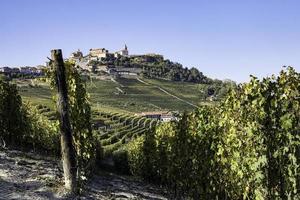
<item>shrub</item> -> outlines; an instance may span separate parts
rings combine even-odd
[[[18,147],[26,147],[35,149],[44,150],[52,154],[57,155],[59,152],[59,138],[56,121],[50,122],[45,116],[41,115],[37,109],[29,104],[23,103],[21,98],[17,91],[16,86],[11,84],[8,82],[0,81],[0,125],[1,137],[9,144]]]

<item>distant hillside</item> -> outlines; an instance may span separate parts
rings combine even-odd
[[[202,104],[214,103],[208,94],[211,90],[216,89],[216,100],[220,99],[227,90],[231,87],[230,84],[224,85],[199,84],[183,82],[177,82],[157,79],[121,78],[104,80],[94,79],[86,81],[86,83],[92,105],[96,109],[100,109],[106,111],[139,113],[137,112],[160,110],[175,110],[179,111],[188,110],[192,110]],[[41,104],[46,105],[51,108],[54,108],[55,106],[52,100],[52,93],[48,84],[37,80],[13,80],[20,87],[18,87],[23,99],[33,102],[35,104]]]
[[[125,74],[130,75],[139,76],[145,78],[153,78],[174,81],[183,82],[187,82],[205,84],[213,84],[217,81],[211,79],[206,76],[195,67],[189,68],[185,67],[181,64],[176,62],[171,61],[168,59],[164,59],[163,55],[156,54],[152,53],[150,54],[134,55],[130,54],[126,45],[123,49],[116,52],[109,52],[106,48],[90,49],[88,54],[84,56],[80,50],[72,53],[68,60],[74,62],[76,66],[80,68],[84,71],[91,72],[95,74],[109,74],[113,76],[121,76]]]

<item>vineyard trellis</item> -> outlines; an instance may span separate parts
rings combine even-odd
[[[126,148],[130,170],[134,173],[147,179],[151,174],[151,180],[160,182],[170,187],[174,191],[176,198],[183,198],[189,196],[194,199],[300,199],[300,99],[300,75],[293,68],[289,67],[282,71],[278,77],[265,78],[261,81],[253,76],[250,82],[239,86],[236,90],[231,91],[227,97],[219,106],[213,107],[205,106],[190,114],[184,114],[180,121],[161,124],[153,133],[149,133],[129,143]]]

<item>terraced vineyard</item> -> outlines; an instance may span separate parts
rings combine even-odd
[[[123,145],[127,143],[131,140],[143,134],[148,130],[156,125],[159,122],[156,120],[150,119],[143,117],[134,116],[134,115],[115,113],[101,112],[95,111],[97,112],[93,112],[93,124],[94,130],[98,132],[99,139],[103,150],[103,156],[108,157],[112,155],[116,151],[120,149]]]
[[[156,125],[158,122],[157,120],[121,113],[111,112],[97,111],[93,111],[92,116],[92,125],[95,133],[96,139],[100,142],[103,152],[103,156],[107,158],[111,156],[114,152],[120,149],[123,145],[127,143],[131,140],[143,134],[148,130]],[[38,105],[37,108],[39,113],[43,114],[45,116],[50,120],[54,120],[57,118],[56,114],[57,113],[50,108],[46,106]]]

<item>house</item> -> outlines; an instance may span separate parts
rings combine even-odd
[[[161,121],[163,122],[167,122],[175,120],[177,120],[177,119],[172,113],[168,112],[169,113],[162,113],[161,117]]]
[[[153,119],[155,119],[159,120],[163,122],[167,122],[175,120],[177,120],[177,119],[172,112],[166,111],[156,111],[152,112],[143,112],[135,115],[148,118]]]
[[[32,68],[27,66],[25,67],[20,67],[19,70],[20,68],[20,73],[23,74],[28,75],[32,73],[31,69]]]
[[[142,70],[141,68],[130,68],[119,66],[117,66],[108,70],[109,74],[116,75],[127,75],[136,76],[143,71]]]
[[[121,50],[114,53],[115,58],[116,57],[123,56],[128,56],[129,54],[128,49],[126,43],[124,49]]]
[[[109,70],[109,69],[108,65],[100,65],[96,66],[92,66],[93,71],[98,72],[103,71],[104,72],[108,72]]]
[[[4,67],[0,68],[0,72],[7,74],[15,74],[32,75],[42,75],[43,73],[43,68],[32,67],[26,66],[27,67],[14,68]]]
[[[98,60],[102,58],[106,58],[109,53],[108,50],[107,50],[104,48],[99,48],[95,49],[90,49],[89,56],[90,56],[90,60]]]
[[[24,67],[20,67],[19,69],[21,74],[28,75],[38,75],[42,74],[42,69],[39,69],[35,67],[26,66]]]

